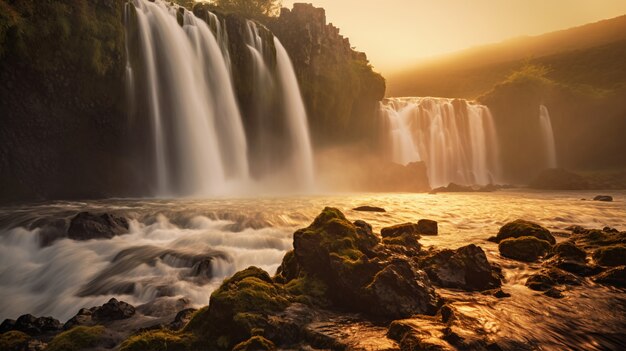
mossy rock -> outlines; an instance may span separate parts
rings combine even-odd
[[[104,326],[95,326],[91,327],[83,326],[78,326],[61,333],[54,337],[48,345],[47,351],[75,351],[98,346],[102,343],[105,331]]]
[[[120,351],[183,351],[192,348],[194,336],[188,333],[179,333],[166,330],[152,330],[129,337],[120,347]]]
[[[261,336],[254,336],[247,340],[236,345],[231,351],[272,351],[276,349],[275,345],[270,341]]]
[[[414,223],[402,223],[404,224],[399,224],[387,227],[381,229],[381,234],[382,238],[391,238],[406,235],[411,235],[415,236],[416,240],[420,238],[420,233],[418,224]]]
[[[268,324],[268,315],[284,310],[290,302],[289,295],[281,285],[274,284],[268,273],[257,267],[249,267],[226,280],[211,296],[208,308],[202,309],[195,314],[183,331],[193,333],[203,341],[221,349],[230,349],[235,345],[250,338],[254,334],[262,333]]]
[[[568,242],[557,243],[552,249],[552,253],[556,256],[560,258],[569,259],[576,261],[580,261],[584,262],[586,258],[586,252],[575,245],[574,243],[567,241]]]
[[[28,334],[18,331],[9,331],[0,335],[0,350],[9,351],[16,351],[27,350],[28,342],[32,339]]]
[[[512,222],[510,222],[501,227],[494,241],[499,243],[503,240],[510,238],[516,238],[529,236],[546,241],[553,245],[557,242],[549,230],[536,223],[520,219],[519,219]]]
[[[626,265],[626,245],[613,245],[611,246],[598,248],[593,254],[592,256],[596,263],[602,266],[617,266]]]
[[[522,236],[524,237],[508,238],[501,241],[498,247],[501,255],[505,257],[521,261],[530,262],[536,261],[541,257],[546,255],[550,251],[551,247],[550,243],[547,241],[539,239],[533,236]]]

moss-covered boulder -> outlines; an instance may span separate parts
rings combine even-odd
[[[28,334],[18,331],[10,331],[0,334],[0,350],[11,351],[18,351],[29,350],[29,342],[31,338]]]
[[[552,254],[557,257],[560,258],[577,261],[584,262],[586,258],[586,252],[577,246],[573,242],[568,241],[556,244],[552,249]]]
[[[508,238],[501,241],[498,246],[501,255],[505,257],[521,261],[532,262],[536,261],[541,257],[546,255],[551,250],[551,246],[549,242],[532,236],[521,236],[523,237]]]
[[[89,348],[94,348],[98,347],[111,348],[115,346],[116,342],[107,336],[106,329],[102,326],[95,326],[91,327],[83,326],[79,326],[59,334],[52,339],[48,345],[47,351],[77,351]]]
[[[222,349],[229,349],[257,334],[263,335],[265,328],[269,326],[268,315],[284,310],[289,305],[288,295],[285,289],[280,285],[274,284],[268,273],[257,267],[249,267],[226,280],[211,296],[208,308],[199,310],[192,318],[183,331],[192,333],[200,337],[205,344]]]
[[[233,351],[272,351],[276,349],[275,345],[270,341],[261,336],[254,336],[247,340],[236,345],[233,349]]]
[[[498,243],[507,238],[515,238],[529,236],[546,241],[551,244],[555,244],[556,240],[552,235],[549,230],[536,223],[520,219],[519,219],[512,222],[510,222],[501,227],[496,237],[494,238],[490,238],[490,240]]]
[[[130,337],[121,344],[120,351],[182,351],[194,349],[194,345],[195,337],[189,333],[178,333],[167,330],[151,330]]]
[[[483,249],[473,244],[471,244],[455,250],[444,250],[437,252],[423,260],[421,264],[433,282],[437,285],[450,288],[457,288],[471,291],[476,290],[482,291],[497,288],[501,286],[500,272],[498,268],[491,265]]]
[[[436,221],[427,219],[420,219],[417,223],[417,230],[419,234],[426,235],[437,235],[438,233],[438,224]]]
[[[611,246],[598,248],[593,254],[592,256],[596,263],[602,266],[617,266],[626,265],[626,245],[612,245]]]

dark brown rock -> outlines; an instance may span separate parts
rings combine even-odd
[[[404,223],[402,224],[394,225],[390,227],[386,227],[381,230],[381,236],[384,238],[396,237],[404,235],[411,235],[417,237],[419,240],[419,229],[417,224],[413,223]]]
[[[352,209],[355,211],[370,212],[386,212],[386,210],[384,208],[372,206],[367,206],[367,205],[365,206],[360,206]]]
[[[535,261],[544,256],[550,251],[551,247],[548,241],[537,239],[536,237],[528,236],[522,236],[524,237],[509,238],[501,241],[498,246],[501,255],[505,257],[521,261],[531,262]]]
[[[516,238],[526,236],[536,237],[541,240],[545,240],[551,244],[555,244],[556,240],[548,230],[536,223],[520,219],[510,222],[501,227],[494,241],[499,243],[501,241],[508,238]]]
[[[437,235],[438,233],[438,224],[436,221],[427,219],[420,219],[417,224],[417,230],[419,234],[426,235]]]
[[[128,233],[129,225],[128,221],[126,218],[107,213],[98,215],[88,212],[81,212],[74,217],[71,221],[68,230],[68,238],[75,240],[109,239],[117,235]]]

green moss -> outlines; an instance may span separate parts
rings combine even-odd
[[[530,236],[535,237],[541,240],[545,240],[551,244],[555,244],[556,240],[547,229],[533,222],[519,219],[512,222],[510,222],[501,227],[496,237],[497,242],[509,238],[516,238],[526,236]]]
[[[18,331],[10,331],[0,335],[0,350],[4,350],[8,351],[25,349],[24,345],[30,340],[30,336],[22,332]]]
[[[182,351],[190,349],[192,346],[194,338],[193,335],[185,333],[178,333],[166,330],[154,330],[131,336],[120,345],[120,351]]]
[[[233,349],[233,351],[270,351],[276,349],[275,345],[270,341],[260,336],[254,336],[247,340],[236,345]]]
[[[330,305],[327,295],[328,291],[328,286],[320,279],[307,275],[302,276],[292,280],[285,284],[285,288],[288,293],[294,296],[296,301],[302,303],[326,307]]]
[[[541,257],[547,254],[551,249],[550,243],[544,240],[541,240],[533,236],[521,236],[523,237],[512,238],[508,238],[500,242],[498,247],[502,256],[522,261],[531,262],[538,260]]]
[[[105,329],[103,326],[85,327],[87,326],[79,326],[58,334],[48,345],[47,351],[75,351],[97,346]]]

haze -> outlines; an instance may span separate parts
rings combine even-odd
[[[384,74],[394,73],[423,59],[478,45],[501,41],[509,38],[527,35],[536,35],[556,30],[563,29],[618,16],[626,13],[626,1],[622,0],[551,0],[514,0],[506,1],[484,0],[442,0],[436,1],[414,0],[394,0],[390,1],[370,0],[310,0],[314,5],[325,8],[328,22],[335,24],[358,50],[366,52],[371,62],[377,70]],[[283,6],[291,8],[294,3],[303,1],[283,0]]]

